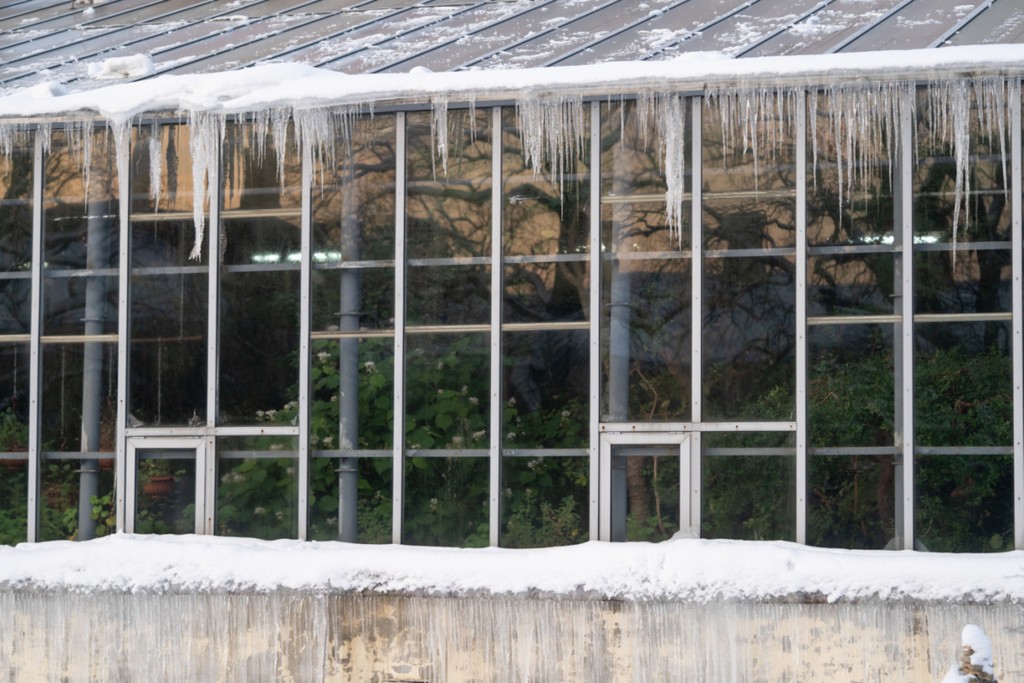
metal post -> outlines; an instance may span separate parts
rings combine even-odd
[[[914,90],[908,89],[901,95],[898,145],[896,182],[893,189],[897,216],[896,226],[899,232],[894,236],[901,250],[895,264],[894,283],[894,308],[902,316],[896,337],[894,390],[896,394],[897,436],[901,457],[895,473],[895,536],[893,547],[900,549],[914,548],[914,513],[913,502],[914,480],[914,431],[913,352],[914,333],[913,316],[913,163]]]
[[[212,134],[217,131],[214,144],[217,163],[210,166],[207,193],[209,210],[207,234],[208,286],[207,368],[206,443],[204,448],[198,449],[196,491],[196,533],[214,534],[215,521],[217,470],[217,458],[216,439],[213,431],[217,424],[219,408],[219,363],[220,313],[219,299],[221,268],[220,248],[222,226],[220,221],[222,149],[223,143],[216,120],[210,117],[197,119],[201,125],[211,127],[213,131],[190,131],[191,136]],[[193,192],[203,192],[202,183],[195,179]]]
[[[602,500],[600,494],[601,470],[600,461],[600,415],[601,395],[600,376],[601,366],[600,325],[601,277],[600,194],[601,184],[600,147],[600,104],[595,101],[590,104],[590,176],[589,255],[589,363],[589,493],[590,497],[589,538],[597,541],[600,537],[601,510],[606,509],[607,501]]]
[[[491,287],[490,300],[491,304],[490,329],[490,408],[489,423],[490,427],[489,460],[489,546],[499,546],[500,537],[502,470],[502,331],[501,327],[503,291],[502,252],[502,107],[494,107],[492,111],[491,246]]]
[[[1015,79],[1010,82],[1010,94],[1012,177],[1012,235],[1011,239],[1012,259],[1012,321],[1014,430],[1013,435],[1014,472],[1014,513],[1015,549],[1024,550],[1024,283],[1024,238],[1022,234],[1022,122],[1020,81]]]
[[[118,330],[117,377],[117,406],[115,448],[116,452],[115,464],[116,479],[115,512],[117,531],[132,533],[134,528],[136,463],[126,458],[125,428],[128,412],[127,408],[130,335],[129,313],[130,277],[131,261],[130,256],[131,242],[130,217],[130,179],[128,171],[130,126],[124,125],[118,128],[120,134],[116,136],[117,146],[119,191],[118,196],[119,238],[118,273]]]
[[[692,160],[691,218],[691,288],[692,292],[691,311],[691,421],[697,428],[690,438],[690,486],[689,497],[690,513],[689,518],[693,537],[700,537],[702,504],[702,436],[699,426],[702,420],[702,340],[703,270],[702,153],[702,116],[703,98],[695,97],[691,99],[692,115],[692,148],[690,156]]]
[[[31,277],[30,363],[29,368],[30,379],[29,402],[29,446],[27,508],[27,542],[39,541],[40,526],[39,522],[40,486],[42,462],[40,443],[40,402],[42,357],[41,353],[42,309],[42,273],[44,236],[43,223],[43,178],[44,174],[43,153],[43,134],[37,128],[34,132],[33,182],[32,198],[33,214]]]
[[[807,112],[806,91],[801,91],[797,96],[796,181],[796,309],[796,368],[795,414],[797,427],[795,436],[796,444],[796,497],[796,521],[795,538],[797,543],[806,543],[807,511],[807,486],[808,470],[807,447],[808,432],[807,415],[807,378],[808,374],[807,325],[807,262],[806,211],[807,189],[806,158]]]
[[[404,112],[397,112],[395,122],[396,148],[395,181],[395,296],[393,427],[393,485],[392,502],[393,510],[392,543],[401,543],[404,499],[405,367],[404,335],[405,331],[406,243],[405,239],[406,177],[406,121]]]
[[[302,191],[300,248],[300,293],[299,370],[298,414],[300,428],[298,441],[297,486],[297,535],[300,540],[308,540],[310,468],[312,453],[310,446],[310,410],[311,394],[310,365],[311,353],[310,344],[311,318],[312,218],[312,141],[301,139],[301,187]],[[283,155],[287,150],[281,149],[276,152]]]

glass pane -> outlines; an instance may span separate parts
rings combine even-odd
[[[654,542],[669,539],[680,527],[680,449],[679,445],[663,446],[633,446],[617,445],[612,447],[612,539],[618,541],[637,541]]]
[[[558,546],[588,541],[589,511],[588,474],[589,466],[588,458],[537,457],[533,458],[504,458],[502,465],[503,496],[501,545],[505,547],[524,548]]]
[[[46,461],[41,468],[40,521],[39,540],[85,540],[115,532],[116,528],[113,461],[67,459]]]
[[[487,458],[471,457],[411,457],[406,460],[405,483],[405,508],[403,512],[403,543],[433,546],[483,547],[488,544],[489,462]]]
[[[919,324],[914,327],[920,340],[915,356],[914,381],[915,415],[915,445],[932,446],[1010,446],[1013,442],[1012,342],[1009,321],[993,322]]]
[[[222,424],[249,424],[258,421],[258,411],[278,410],[295,397],[298,379],[297,356],[299,337],[299,304],[300,274],[297,266],[277,266],[286,255],[299,250],[299,223],[298,219],[249,218],[224,220],[227,243],[224,258],[226,264],[221,286],[220,409],[218,422]],[[254,374],[252,368],[260,368],[260,373]]]
[[[444,449],[487,448],[490,398],[490,357],[489,334],[466,335],[410,335],[407,339],[406,382],[406,446],[411,449]]]
[[[113,453],[115,449],[117,348],[116,343],[89,342],[84,344],[47,344],[43,345],[41,432],[43,449],[51,451],[100,451]]]
[[[809,96],[818,100],[812,104],[814,142],[813,179],[807,183],[807,210],[808,242],[813,245],[836,244],[893,244],[894,228],[898,223],[892,188],[893,174],[891,164],[890,132],[886,127],[890,121],[884,112],[842,110],[848,103],[841,93],[817,93]]]
[[[279,150],[271,135],[261,135],[258,126],[247,124],[229,124],[225,130],[222,158],[222,209],[229,211],[291,211],[297,215],[302,206],[301,177],[301,161],[295,145],[294,131],[290,124],[287,130],[287,147]]]
[[[135,528],[137,533],[163,533],[190,534],[195,532],[195,513],[196,471],[195,450],[137,450],[138,461],[137,491]]]
[[[264,539],[293,538],[297,537],[298,490],[297,439],[293,437],[233,437],[218,439],[218,477],[216,495],[216,534],[228,536],[245,536]]]
[[[664,197],[667,187],[661,151],[662,142],[659,138],[654,119],[654,113],[649,106],[646,111],[634,101],[601,104],[601,186],[602,198],[646,196],[659,201],[664,207]],[[691,117],[684,116],[685,132],[682,139],[689,141]],[[687,189],[691,185],[688,178]]]
[[[543,170],[535,171],[532,163],[527,166],[521,133],[514,108],[506,107],[503,111],[503,148],[502,155],[503,195],[503,252],[507,255],[546,255],[587,253],[589,238],[589,171],[588,164],[589,136],[585,132],[581,139],[564,141],[576,155],[568,159],[546,159]],[[585,108],[580,130],[589,131],[589,110]],[[553,178],[555,169],[561,172],[557,180]]]
[[[313,173],[318,186],[313,189],[313,325],[316,330],[388,329],[394,326],[394,266],[378,263],[394,259],[395,209],[395,182],[394,117],[389,114],[356,119],[348,129],[336,132],[334,143],[334,164],[327,158]]]
[[[132,263],[130,327],[131,333],[130,412],[135,420],[153,426],[173,426],[205,424],[206,418],[208,276],[204,265],[188,260],[193,226],[191,221],[133,223],[132,228]]]
[[[835,456],[813,455],[809,463],[807,535],[810,545],[858,549],[884,549],[895,537],[896,459],[894,455],[881,455],[860,453]]]
[[[28,454],[28,345],[24,344],[0,344],[0,545],[16,544],[27,539]]]
[[[33,147],[30,134],[17,132],[13,136],[10,154],[0,155],[0,334],[27,333],[30,327],[31,308],[30,283],[32,236],[32,197]]]
[[[393,462],[391,458],[372,458],[366,457],[341,460],[334,458],[315,458],[311,463],[309,527],[309,539],[314,540],[343,540],[339,526],[342,515],[339,509],[340,495],[340,478],[346,474],[345,468],[350,468],[358,479],[355,510],[357,533],[356,540],[361,543],[386,544],[392,542],[392,494],[393,490],[392,479]]]
[[[164,125],[154,124],[142,125],[132,128],[131,153],[131,213],[192,213],[194,209],[193,200],[193,179],[190,143],[190,127],[186,125]]]
[[[918,89],[917,103],[917,145],[914,169],[914,221],[915,243],[985,242],[1010,240],[1012,217],[1007,164],[1009,145],[1006,107],[979,107],[976,94],[983,89],[966,93],[970,101],[968,155],[958,199],[955,137],[953,133],[952,96],[950,89],[936,88]]]
[[[922,251],[915,249],[914,270],[915,313],[969,313],[1008,312],[1012,310],[1012,250],[996,249],[981,250],[971,249],[969,244],[965,244],[954,251]]]
[[[808,393],[809,443],[810,447],[894,446],[893,325],[837,325],[811,327],[808,332],[809,374]]]
[[[958,455],[924,455],[915,457],[915,528],[917,541],[931,552],[985,552],[1014,550],[1013,477],[1013,455]]]
[[[884,254],[864,253],[852,254],[811,256],[808,261],[809,295],[809,315],[815,316],[838,315],[836,316],[892,314],[899,304],[894,299],[894,276],[896,255],[889,253]]]
[[[792,257],[764,257],[748,258],[709,258],[705,260],[704,287],[703,373],[704,419],[751,419],[788,420],[794,417],[795,349],[795,266]]]
[[[27,541],[27,528],[28,462],[26,458],[16,458],[10,455],[1,455],[0,460],[0,546],[21,543]],[[6,431],[8,417],[4,415],[0,428]]]
[[[431,267],[411,266],[406,270],[407,320],[408,325],[447,325],[488,323],[490,319],[490,276],[491,270],[489,266],[435,266]]]
[[[753,540],[795,540],[795,457],[793,434],[785,432],[752,433],[705,433],[702,438],[703,457],[702,470],[702,537]]]
[[[447,113],[446,148],[438,136],[442,133],[431,126],[431,112],[412,112],[407,115],[407,154],[408,171],[406,211],[407,253],[410,258],[429,258],[475,256],[487,256],[490,252],[491,223],[492,147],[491,115],[489,110],[454,110]]]
[[[601,412],[604,420],[685,420],[690,416],[691,396],[691,261],[687,258],[658,259],[638,258],[624,258],[606,261],[602,283],[602,354],[606,361],[602,365],[605,372]]]
[[[584,261],[549,263],[518,263],[505,266],[504,287],[504,305],[503,312],[504,322],[519,323],[581,322],[587,320],[589,307],[589,263]]]
[[[101,130],[92,132],[82,133],[56,131],[52,134],[50,150],[45,160],[46,175],[44,186],[44,333],[49,334],[92,334],[117,333],[117,276],[119,240],[118,194],[113,136]]]
[[[313,393],[310,416],[311,444],[314,449],[332,450],[375,449],[391,448],[393,436],[393,416],[394,342],[392,338],[341,339],[314,341],[311,377]],[[279,412],[274,420],[290,424],[297,413],[297,408],[291,411]]]
[[[506,448],[533,448],[586,447],[588,440],[589,410],[589,344],[587,331],[548,331],[540,332],[505,333],[502,351],[504,356],[503,409],[503,443]]]

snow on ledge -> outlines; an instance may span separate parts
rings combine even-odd
[[[790,543],[679,539],[658,544],[589,542],[578,546],[532,550],[427,548],[412,546],[368,546],[335,542],[265,541],[204,536],[150,536],[121,534],[83,543],[63,541],[0,547],[0,589],[64,589],[76,591],[269,591],[277,589],[437,595],[536,595],[633,600],[718,601],[826,600],[830,602],[901,600],[980,603],[1024,601],[1024,551],[993,555],[945,554],[905,551],[855,551],[813,548]]]
[[[434,98],[479,101],[536,96],[551,92],[583,92],[594,95],[629,93],[645,90],[679,90],[781,83],[814,85],[848,81],[905,79],[925,81],[957,75],[1019,73],[1024,70],[1024,45],[989,45],[931,49],[803,56],[734,59],[719,52],[691,53],[670,60],[651,62],[612,62],[584,66],[429,73],[419,70],[409,73],[351,75],[292,63],[267,64],[241,70],[207,74],[169,75],[59,95],[56,87],[52,98],[26,97],[23,89],[0,97],[0,119],[50,116],[92,111],[118,124],[144,112],[243,113],[278,107],[311,108],[391,102],[423,102]],[[111,71],[128,78],[146,74],[148,58],[140,55],[130,64],[111,64]]]

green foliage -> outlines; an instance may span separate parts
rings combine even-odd
[[[530,489],[524,494],[524,503],[509,514],[501,544],[506,547],[517,548],[543,547],[574,544],[586,540],[586,534],[582,527],[581,517],[576,508],[576,500],[571,496],[565,496],[556,506],[545,500],[537,501],[537,495]]]

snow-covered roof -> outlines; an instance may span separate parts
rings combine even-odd
[[[0,7],[0,94],[55,82],[72,91],[92,89],[117,76],[135,80],[160,75],[183,75],[232,70],[264,63],[287,61],[349,74],[464,71],[586,65],[625,61],[662,61],[693,52],[718,52],[735,58],[825,54],[1024,42],[1024,7],[1014,0],[235,0],[19,0]],[[146,69],[113,74],[104,63],[134,55],[147,56]]]

